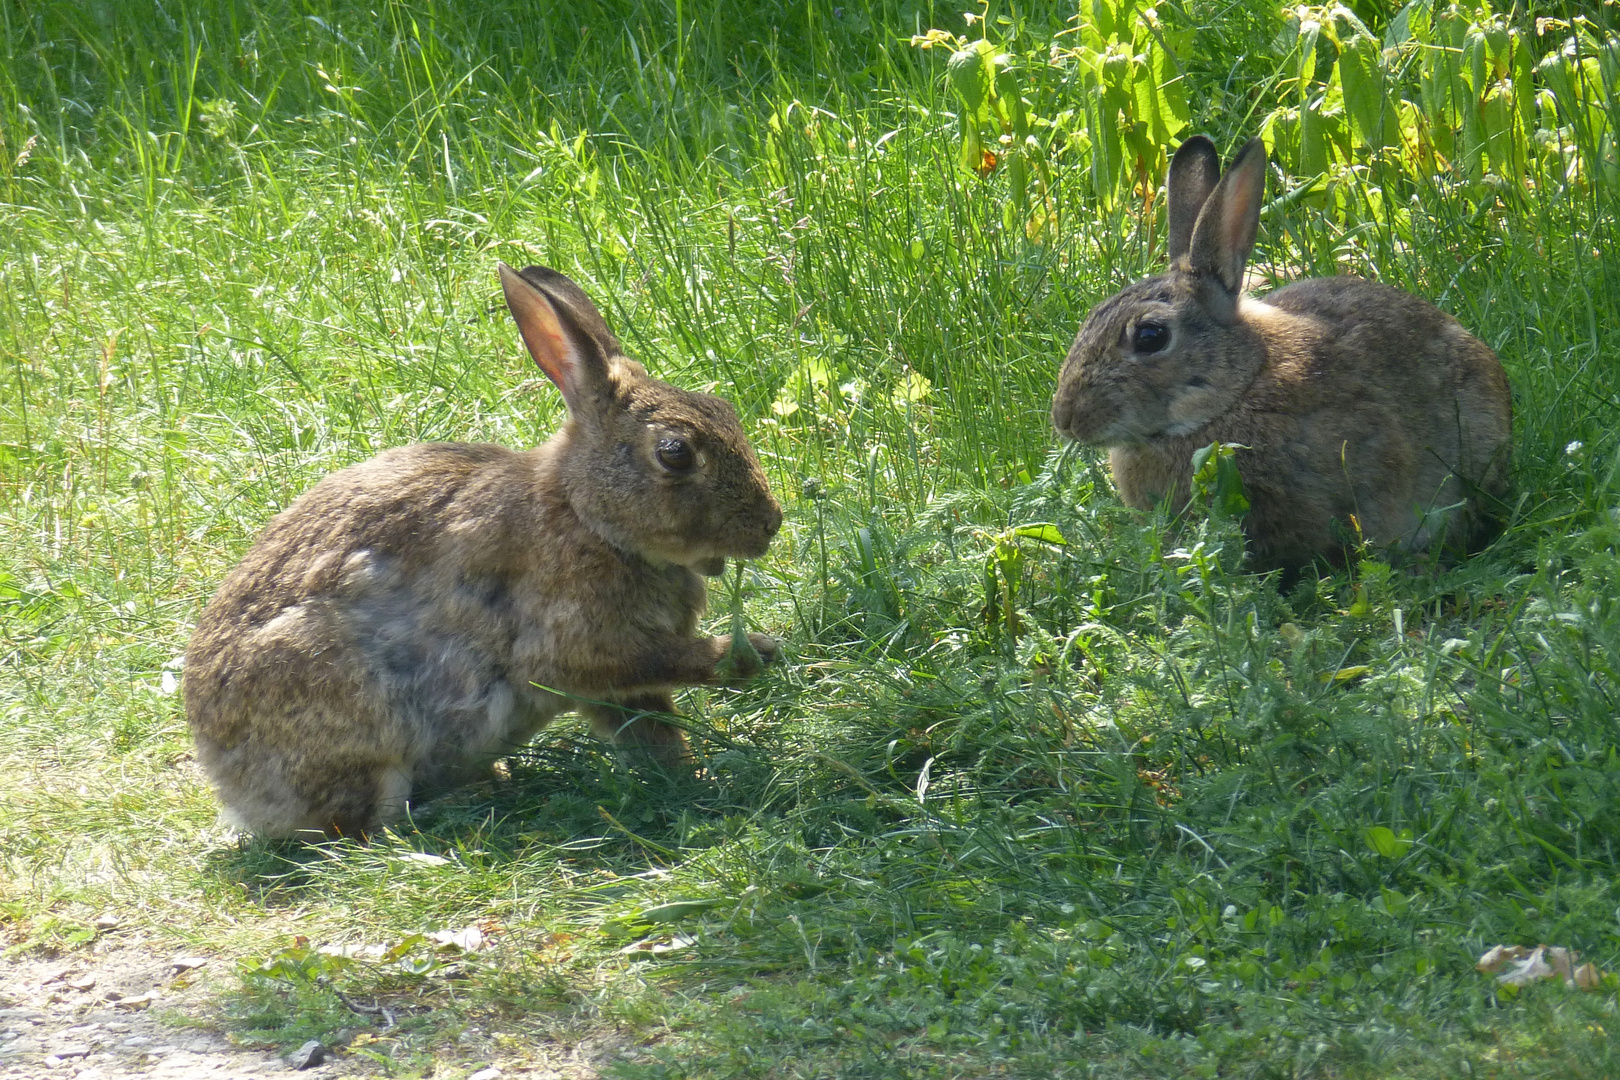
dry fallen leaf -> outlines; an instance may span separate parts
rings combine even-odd
[[[1497,974],[1497,984],[1520,987],[1548,978],[1561,979],[1566,986],[1586,990],[1597,989],[1605,974],[1591,963],[1577,966],[1578,953],[1569,949],[1542,944],[1536,947],[1496,945],[1481,956],[1475,967],[1484,974]]]
[[[426,935],[440,951],[476,952],[487,944],[487,935],[481,926],[475,924],[464,927],[459,930],[443,930],[430,933]]]

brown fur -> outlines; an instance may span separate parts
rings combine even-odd
[[[535,266],[519,274],[502,265],[503,286],[530,351],[569,401],[571,418],[549,442],[525,453],[487,444],[429,443],[395,449],[326,477],[271,522],[204,611],[187,651],[184,700],[200,758],[236,826],[267,834],[364,835],[403,812],[409,802],[473,779],[567,708],[581,708],[598,734],[680,761],[688,754],[683,731],[651,713],[671,712],[673,688],[716,681],[731,638],[695,635],[708,593],[700,573],[720,573],[727,556],[761,556],[780,525],[781,513],[729,403],[653,380],[621,351],[594,306],[569,279]],[[691,470],[671,471],[657,457],[659,439],[683,439],[695,455]],[[776,642],[750,634],[763,659],[774,659]]]
[[[1297,281],[1260,302],[1241,298],[1243,269],[1254,242],[1265,177],[1265,152],[1258,139],[1251,140],[1216,184],[1214,146],[1200,135],[1184,144],[1172,163],[1169,185],[1171,267],[1167,273],[1136,283],[1094,308],[1081,327],[1064,364],[1051,410],[1055,427],[1070,438],[1109,447],[1112,473],[1125,503],[1146,510],[1165,497],[1178,509],[1189,499],[1192,454],[1213,441],[1244,444],[1236,457],[1252,508],[1244,521],[1253,560],[1261,567],[1296,568],[1318,557],[1341,563],[1356,525],[1367,541],[1421,552],[1437,541],[1459,551],[1488,537],[1509,491],[1511,400],[1505,373],[1493,352],[1448,315],[1415,296],[1352,276]],[[1139,347],[1140,325],[1167,327],[1168,347]]]

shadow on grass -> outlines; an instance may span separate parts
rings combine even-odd
[[[575,871],[607,870],[619,875],[641,873],[683,857],[683,852],[722,842],[741,819],[757,816],[773,772],[767,752],[686,721],[697,766],[691,771],[667,768],[647,757],[580,735],[546,736],[509,756],[488,780],[451,791],[411,809],[407,817],[369,841],[244,838],[207,854],[206,873],[220,881],[245,888],[255,903],[267,908],[302,903],[334,861],[413,858],[426,864],[472,856],[484,867],[548,858],[565,859]]]

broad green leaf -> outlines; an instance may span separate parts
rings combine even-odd
[[[893,390],[892,400],[898,405],[915,404],[925,400],[931,391],[932,383],[927,377],[916,371],[908,369]],[[919,250],[916,257],[920,258],[922,254]],[[916,246],[921,247],[920,242],[916,242]]]
[[[1020,215],[1027,211],[1028,200],[1027,196],[1028,162],[1020,147],[1011,152],[1009,163],[1009,198],[1007,204],[1008,208],[1013,209]]]
[[[1531,48],[1518,30],[1513,30],[1510,35],[1511,48],[1510,73],[1519,128],[1527,134],[1536,130],[1536,112],[1534,78],[1534,59]]]
[[[1506,75],[1510,68],[1510,52],[1512,45],[1512,36],[1506,26],[1498,21],[1492,20],[1482,31],[1485,40],[1487,61],[1489,66],[1489,79],[1498,79]]]
[[[1103,56],[1099,71],[1104,86],[1114,90],[1128,91],[1134,82],[1137,63],[1127,47],[1117,43],[1111,46]]]
[[[1336,29],[1336,24],[1341,22],[1345,24],[1346,28],[1339,42],[1347,41],[1359,36],[1370,36],[1370,30],[1351,9],[1342,4],[1335,4],[1331,11],[1332,23]]]
[[[1399,47],[1413,40],[1428,41],[1430,25],[1430,7],[1426,0],[1409,0],[1386,25],[1384,43],[1388,47]]]
[[[1493,86],[1480,106],[1478,113],[1488,159],[1498,175],[1522,180],[1522,143],[1517,129],[1512,90],[1504,84]]]
[[[1386,145],[1388,101],[1379,45],[1370,35],[1359,34],[1346,42],[1340,52],[1338,68],[1346,112],[1350,118],[1352,134],[1365,147],[1376,150]]]
[[[1105,94],[1100,100],[1093,100],[1087,107],[1088,115],[1093,118],[1091,129],[1095,139],[1092,156],[1092,179],[1094,192],[1105,205],[1112,204],[1118,188],[1123,156],[1119,131],[1119,110],[1111,106]]]
[[[1059,546],[1067,546],[1068,541],[1056,525],[1048,523],[1036,523],[1016,527],[1013,531],[1015,536],[1030,538],[1049,544]]]
[[[1307,19],[1301,23],[1298,37],[1295,46],[1296,67],[1295,71],[1301,103],[1308,101],[1315,80],[1316,48],[1321,29],[1320,23],[1313,19]]]
[[[1326,173],[1329,161],[1327,135],[1320,110],[1320,98],[1303,106],[1300,111],[1298,128],[1299,134],[1298,171],[1301,176],[1310,177]]]
[[[995,59],[994,98],[1017,140],[1021,142],[1029,133],[1028,116],[1021,96],[1023,74],[1010,56],[1003,54]]]
[[[1394,859],[1404,855],[1411,846],[1412,840],[1398,838],[1392,830],[1382,825],[1364,829],[1364,838],[1367,844],[1375,853],[1384,858]]]
[[[1576,90],[1574,66],[1571,59],[1559,50],[1544,57],[1535,68],[1535,74],[1554,96],[1558,109],[1567,116],[1572,116],[1578,109],[1580,100]]]
[[[960,126],[961,144],[959,156],[959,163],[964,170],[976,172],[981,166],[983,158],[983,149],[977,121],[971,114],[964,110],[960,118]]]
[[[1166,50],[1155,43],[1149,52],[1150,65],[1157,92],[1156,117],[1165,133],[1163,141],[1166,144],[1188,125],[1191,116],[1180,74],[1174,63],[1174,59]]]
[[[1082,7],[1083,15],[1088,16],[1087,20],[1101,39],[1107,41],[1118,37],[1124,28],[1121,10],[1122,4],[1115,0],[1091,0]]]
[[[1488,84],[1489,49],[1484,32],[1477,27],[1471,27],[1463,40],[1461,74],[1475,99],[1482,97]]]
[[[964,107],[964,115],[970,115],[976,120],[983,119],[991,88],[991,73],[980,48],[982,41],[953,53],[947,63],[947,75]]]

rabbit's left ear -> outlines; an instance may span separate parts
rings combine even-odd
[[[1220,174],[1218,155],[1214,144],[1207,136],[1195,135],[1183,142],[1170,163],[1167,182],[1168,258],[1172,262],[1188,253],[1194,227],[1200,212],[1219,179]]]
[[[525,281],[547,295],[554,303],[568,309],[575,322],[595,339],[608,357],[622,355],[622,347],[596,306],[583,290],[572,279],[561,273],[544,266],[530,265],[517,272]]]
[[[527,348],[535,362],[562,393],[572,417],[593,422],[606,414],[614,392],[607,361],[619,353],[618,343],[596,309],[578,286],[562,275],[543,267],[529,267],[520,273],[501,262],[499,272],[505,298]]]
[[[1190,240],[1188,256],[1192,270],[1217,282],[1234,308],[1242,284],[1244,267],[1256,241],[1259,216],[1263,201],[1267,156],[1262,140],[1256,136],[1244,146],[1207,199],[1197,217]]]

